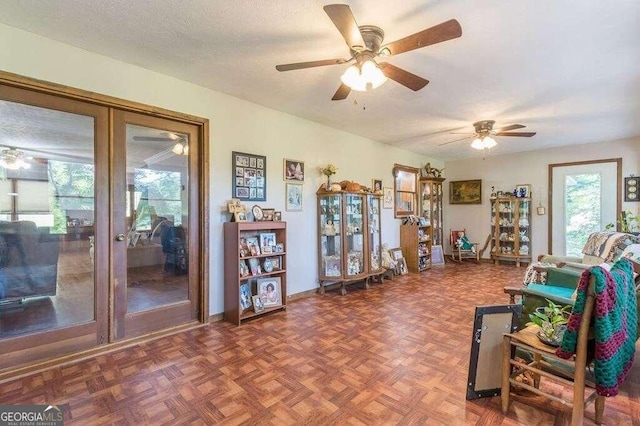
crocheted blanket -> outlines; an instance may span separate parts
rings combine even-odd
[[[626,259],[621,259],[612,266],[610,273],[598,266],[585,270],[578,285],[576,301],[565,332],[561,346],[555,351],[557,356],[567,359],[576,353],[577,335],[586,301],[590,277],[595,276],[595,303],[592,321],[596,340],[594,369],[597,394],[604,396],[615,396],[618,392],[618,388],[626,378],[634,360],[637,325],[637,313],[635,289],[631,262]]]

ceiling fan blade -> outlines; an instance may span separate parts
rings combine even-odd
[[[472,136],[476,134],[472,132],[471,132],[447,132],[450,134],[462,134]]]
[[[301,69],[316,67],[341,64],[348,62],[347,60],[339,58],[341,59],[334,59],[313,61],[298,63],[285,64],[276,66],[276,69],[281,72],[286,71]]]
[[[342,35],[350,49],[357,51],[365,50],[366,45],[354,17],[348,5],[340,4],[332,4],[326,5],[323,8],[336,27]]]
[[[468,137],[461,138],[454,140],[439,144],[438,146],[443,146],[456,142],[463,140],[469,139],[473,136],[466,136]]]
[[[349,94],[352,88],[342,83],[332,98],[333,101],[346,99]]]
[[[508,136],[527,137],[531,137],[537,134],[535,133],[537,132],[499,132],[495,134],[497,135],[495,136]]]
[[[510,125],[503,127],[495,129],[493,130],[496,132],[504,132],[518,129],[525,128],[526,126],[519,124],[512,124],[514,125]]]
[[[423,78],[388,63],[380,63],[378,65],[386,77],[391,79],[414,91],[417,91],[421,89],[429,83],[429,81]]]
[[[397,55],[405,52],[424,47],[460,37],[463,33],[458,20],[452,19],[438,25],[406,37],[395,41],[383,47],[380,51],[388,50],[390,55]]]

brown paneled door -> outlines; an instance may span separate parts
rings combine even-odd
[[[112,254],[114,325],[111,337],[116,340],[132,337],[170,327],[197,321],[200,302],[198,269],[199,223],[198,192],[198,126],[142,114],[113,110],[112,186],[111,239]]]

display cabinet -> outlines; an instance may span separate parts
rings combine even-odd
[[[406,260],[408,270],[412,272],[421,272],[431,268],[431,226],[416,224],[402,224],[400,230],[400,241],[403,254]]]
[[[261,222],[224,222],[224,320],[240,325],[246,320],[274,311],[286,309],[287,295],[287,281],[286,222],[259,221]]]
[[[443,245],[443,183],[446,178],[432,177],[424,177],[419,180],[420,187],[419,188],[420,199],[419,206],[419,215],[428,221],[431,245]]]
[[[491,257],[497,265],[500,260],[513,261],[519,267],[521,262],[531,263],[531,198],[500,197],[492,200],[491,211],[491,227],[492,242]]]
[[[325,285],[337,283],[341,284],[341,293],[346,295],[346,285],[353,282],[363,281],[365,289],[369,287],[369,280],[371,276],[377,275],[381,276],[384,271],[381,266],[380,197],[376,195],[363,192],[328,192],[322,185],[317,193],[318,203],[318,264],[320,288],[320,293],[324,293]]]

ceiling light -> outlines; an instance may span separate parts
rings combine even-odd
[[[3,149],[0,155],[0,166],[10,170],[17,170],[21,168],[26,169],[30,168],[30,164],[24,160],[25,156],[24,152],[14,149]]]
[[[188,147],[187,143],[183,140],[181,140],[176,143],[172,149],[172,153],[173,152],[177,155],[188,155]]]
[[[353,90],[360,91],[366,91],[369,83],[374,90],[386,82],[387,78],[382,71],[373,60],[368,60],[360,64],[354,64],[347,69],[341,77],[342,82]]]
[[[494,139],[488,136],[484,136],[474,139],[474,140],[471,145],[472,148],[480,150],[487,149],[491,148],[497,145],[497,144]]]

